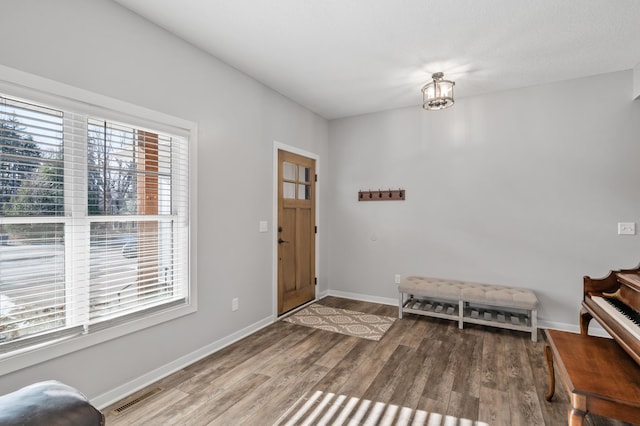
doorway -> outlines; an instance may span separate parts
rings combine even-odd
[[[277,316],[281,315],[316,298],[316,252],[316,159],[281,149],[277,149],[278,172],[277,177],[277,219],[276,223],[277,263]]]

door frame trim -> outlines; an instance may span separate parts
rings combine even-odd
[[[272,245],[272,317],[274,322],[279,318],[277,314],[278,292],[278,246],[277,241],[278,235],[277,231],[278,215],[278,151],[280,150],[303,156],[315,160],[315,172],[319,177],[320,163],[320,157],[318,154],[311,152],[273,140],[273,182],[272,187],[273,191],[272,198],[272,224],[271,229],[272,233],[271,237]],[[320,199],[319,195],[320,191],[320,178],[315,184],[315,217],[316,227],[320,220]],[[319,262],[319,249],[320,231],[315,236],[315,275],[319,282],[320,280],[318,268]],[[318,299],[318,285],[315,285],[315,292],[314,301]]]

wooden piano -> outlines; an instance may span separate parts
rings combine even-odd
[[[633,359],[640,366],[640,267],[628,270],[612,271],[606,278],[594,279],[584,276],[584,292],[580,317],[580,326],[581,334],[587,335],[590,321],[594,317],[598,322]]]
[[[637,269],[613,271],[606,277],[599,279],[584,277],[584,292],[580,317],[580,334],[549,329],[545,330],[546,340],[545,353],[549,375],[549,390],[545,398],[550,402],[555,392],[554,360],[558,367],[558,372],[570,396],[571,405],[568,414],[568,426],[582,426],[587,413],[609,417],[635,424],[640,420],[640,313],[640,265]],[[592,336],[588,336],[588,325],[594,317],[614,339]]]

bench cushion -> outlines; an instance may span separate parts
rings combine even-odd
[[[446,279],[415,276],[409,276],[404,279],[398,287],[399,292],[411,294],[418,296],[429,297],[440,299],[462,301],[502,307],[509,307],[530,310],[537,309],[538,300],[534,293],[528,289],[477,283]]]

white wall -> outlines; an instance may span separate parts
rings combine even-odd
[[[320,155],[320,179],[325,175],[328,153],[328,126],[327,121],[114,3],[106,0],[56,0],[3,0],[0,16],[0,37],[3,41],[0,64],[195,122],[199,125],[197,170],[198,186],[197,270],[199,311],[195,314],[72,354],[0,377],[0,394],[39,380],[55,378],[77,387],[91,398],[103,402],[116,397],[158,374],[169,365],[175,366],[187,360],[192,353],[234,336],[246,329],[272,319],[272,249],[273,241],[272,204],[273,142],[277,141]],[[319,290],[326,290],[326,238],[320,233]],[[318,196],[320,204],[319,230],[326,229],[326,190]],[[258,233],[259,220],[269,220],[269,233]],[[231,312],[231,300],[238,296],[240,310]]]
[[[640,102],[632,101],[632,71],[627,71],[459,100],[449,110],[430,112],[414,107],[331,121],[329,133],[330,210],[329,273],[330,288],[333,293],[364,295],[380,298],[397,298],[394,273],[427,275],[533,288],[541,301],[539,313],[542,325],[577,328],[583,275],[604,276],[611,269],[635,267],[640,260],[640,237],[617,235],[617,221],[640,222]],[[357,190],[406,188],[405,202],[357,202]]]
[[[634,100],[640,98],[640,63],[633,68],[633,98]]]

